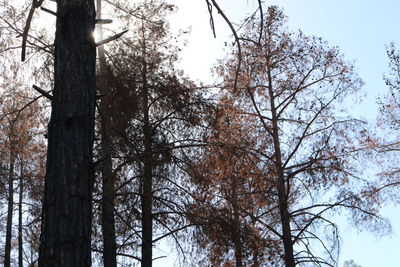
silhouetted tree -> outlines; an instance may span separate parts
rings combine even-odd
[[[39,266],[91,266],[91,253],[90,249],[91,233],[93,173],[92,155],[94,134],[94,127],[96,96],[95,71],[96,53],[93,35],[95,23],[94,0],[78,0],[74,1],[58,1],[55,44],[54,79],[54,85],[51,116],[48,129],[48,151],[45,181]]]
[[[167,237],[175,237],[180,230],[187,227],[181,214],[184,210],[184,205],[179,204],[183,201],[179,196],[184,193],[179,189],[182,175],[177,164],[183,150],[193,146],[199,145],[194,128],[199,127],[200,119],[207,104],[200,90],[193,85],[175,66],[180,48],[174,45],[178,37],[172,36],[166,18],[176,7],[159,1],[145,1],[141,3],[120,3],[116,8],[116,13],[128,14],[130,19],[126,21],[131,30],[114,45],[107,48],[106,57],[106,69],[98,79],[107,81],[107,91],[101,100],[99,116],[107,125],[110,142],[110,153],[112,161],[114,180],[116,234],[118,255],[129,257],[141,261],[142,266],[151,266],[153,259],[152,248],[156,242]],[[141,243],[142,257],[136,256],[136,247]],[[94,251],[103,251],[101,247],[94,243]],[[102,161],[106,157],[100,157]]]

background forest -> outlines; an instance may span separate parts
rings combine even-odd
[[[386,85],[372,104],[379,108],[376,117],[365,115],[361,103],[365,96],[364,81],[353,58],[322,38],[292,27],[284,9],[267,1],[239,2],[244,14],[230,16],[229,5],[223,1],[201,0],[206,16],[207,36],[193,37],[205,47],[188,60],[186,45],[197,31],[185,25],[178,3],[155,0],[131,1],[107,0],[76,0],[69,11],[66,5],[52,1],[0,1],[0,236],[0,262],[6,266],[256,266],[357,266],[348,250],[344,259],[339,257],[347,241],[341,230],[349,228],[379,237],[392,233],[392,221],[381,213],[386,206],[397,207],[399,178],[398,174],[399,124],[400,52],[395,43],[381,43],[387,63],[385,68],[376,70]],[[79,34],[80,26],[87,24],[86,9],[96,11],[96,30],[86,29],[91,35]],[[209,53],[218,55],[212,66],[202,66],[201,59]],[[96,78],[83,80],[73,71],[60,71],[64,66]],[[210,47],[213,35],[224,44],[222,49]],[[80,85],[97,89],[92,94],[78,89]],[[91,105],[95,112],[87,117],[82,110]],[[68,259],[68,250],[74,247],[77,258]],[[85,44],[74,40],[84,40],[93,45],[84,54]],[[86,241],[88,250],[80,250],[81,240]],[[389,267],[393,258],[381,263]],[[84,65],[92,60],[93,70]],[[206,74],[193,75],[193,69]],[[81,165],[88,169],[85,173],[80,172]],[[83,231],[74,233],[74,225]],[[66,168],[69,159],[73,164]]]

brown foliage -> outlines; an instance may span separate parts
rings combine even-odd
[[[363,187],[357,178],[363,172],[358,160],[363,151],[359,149],[361,140],[357,137],[364,132],[363,122],[347,115],[342,106],[346,97],[357,93],[363,83],[355,73],[352,65],[345,61],[336,47],[330,47],[320,38],[307,36],[300,32],[296,33],[288,32],[284,27],[285,17],[277,7],[270,7],[264,17],[264,24],[257,19],[249,20],[245,25],[241,39],[241,53],[233,47],[232,56],[221,62],[216,71],[223,80],[221,105],[228,115],[233,112],[241,122],[238,128],[233,127],[232,117],[228,117],[225,124],[215,130],[215,137],[223,136],[220,129],[231,131],[231,137],[220,139],[223,153],[216,151],[214,156],[208,156],[213,164],[198,167],[206,172],[196,182],[209,188],[211,198],[228,197],[222,193],[227,190],[232,173],[241,173],[235,180],[245,179],[245,173],[259,173],[266,187],[253,204],[261,203],[265,212],[252,223],[259,224],[264,223],[263,229],[272,232],[273,240],[279,240],[278,258],[284,259],[286,267],[298,264],[334,264],[337,253],[337,232],[336,225],[329,215],[334,211],[349,210],[357,222],[381,222],[376,213],[377,203],[370,205],[371,201],[366,201],[358,188]],[[324,246],[326,257],[315,255],[311,246]],[[253,155],[250,164],[243,155],[236,158],[237,151],[246,151],[246,155]],[[230,143],[232,139],[239,142],[233,147],[240,149],[232,153]],[[326,235],[318,231],[318,226],[323,226],[328,230]],[[211,201],[212,210],[216,215],[218,205]],[[237,78],[236,67],[240,59],[241,69]],[[240,206],[246,207],[247,198],[239,201]],[[270,245],[272,239],[267,237],[263,241]],[[262,172],[251,170],[252,166],[257,166]],[[332,246],[325,245],[329,240],[333,241]],[[200,202],[206,201],[205,196]]]

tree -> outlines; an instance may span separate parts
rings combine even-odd
[[[96,95],[95,72],[95,62],[96,56],[95,45],[92,35],[94,30],[95,20],[94,2],[90,0],[71,1],[57,2],[57,16],[55,46],[54,85],[51,115],[48,132],[48,148],[44,195],[41,238],[39,261],[39,266],[91,266],[91,253],[90,248],[93,176],[92,154],[94,134],[94,126]]]
[[[9,150],[8,157],[9,157],[8,164],[9,162],[8,171],[8,197],[7,220],[7,224],[5,244],[5,249],[4,266],[9,267],[11,263],[11,248],[12,226],[13,217],[14,201],[14,187],[15,171],[14,169],[16,161],[16,147],[17,143],[16,136],[15,121],[13,118],[8,121],[7,126],[9,131],[7,136],[8,138],[8,146],[9,144],[8,152]]]
[[[55,69],[54,95],[38,90],[52,101],[52,113],[49,128],[49,143],[44,200],[40,255],[40,266],[57,265],[82,260],[86,266],[90,262],[88,248],[90,241],[91,193],[93,180],[92,169],[92,154],[95,98],[94,85],[94,43],[91,37],[94,26],[94,1],[83,0],[71,1],[63,3],[58,1],[56,36],[55,46],[41,41],[41,35],[35,36],[31,35],[30,27],[34,13],[44,1],[40,0],[32,3],[26,23],[22,30],[5,20],[9,27],[22,37],[22,59],[26,60],[26,50],[34,47],[33,39],[40,44],[35,48],[55,55]],[[70,213],[77,210],[79,215],[74,218]],[[177,84],[177,80],[171,77],[169,82]],[[50,10],[42,9],[54,15]],[[217,6],[214,0],[213,6]],[[19,23],[21,19],[15,21]]]
[[[243,115],[233,102],[223,97],[218,108],[207,139],[208,144],[198,156],[192,159],[192,164],[188,170],[193,185],[192,192],[194,201],[188,207],[188,219],[198,228],[194,233],[194,237],[199,246],[200,266],[257,266],[272,265],[280,260],[277,256],[280,252],[279,242],[274,233],[261,225],[256,218],[262,217],[269,220],[270,225],[277,221],[276,215],[270,214],[263,216],[267,210],[274,209],[274,201],[266,196],[271,194],[272,185],[266,178],[268,169],[266,169],[258,154],[251,150],[259,143],[255,118]]]
[[[375,185],[376,192],[380,194],[381,201],[386,198],[390,199],[389,193],[386,189],[392,189],[399,185],[399,181],[398,152],[400,148],[399,136],[398,132],[400,128],[399,114],[400,94],[400,52],[393,42],[387,48],[387,54],[389,61],[389,73],[384,76],[384,80],[389,90],[387,94],[378,100],[378,104],[380,105],[380,113],[378,119],[378,126],[385,136],[384,138],[374,139],[370,139],[369,145],[377,152],[375,156],[382,168],[380,175],[383,179],[379,183]]]
[[[43,113],[43,102],[37,97],[32,96],[31,89],[26,86],[27,80],[31,83],[32,78],[39,82],[45,77],[45,72],[38,76],[36,70],[43,67],[33,64],[22,64],[15,60],[19,54],[17,40],[13,37],[20,32],[21,20],[24,14],[19,3],[10,4],[2,1],[0,28],[2,33],[0,40],[0,58],[1,66],[0,77],[1,91],[0,127],[1,165],[1,200],[7,199],[7,214],[5,232],[4,258],[2,257],[5,266],[15,265],[22,266],[24,261],[29,262],[25,256],[28,249],[35,249],[30,244],[32,239],[26,234],[35,222],[31,219],[33,215],[32,208],[37,203],[32,199],[27,198],[32,191],[32,183],[36,180],[38,185],[43,180],[38,177],[42,171],[41,159],[44,152],[43,121],[45,117]],[[28,73],[34,77],[26,78]],[[15,196],[18,191],[17,202]],[[18,225],[17,231],[14,225]],[[18,250],[15,249],[18,244]]]
[[[258,19],[249,20],[244,27],[246,31],[238,38],[242,41],[241,52],[234,51],[232,56],[216,69],[224,81],[224,96],[241,109],[241,113],[257,119],[259,135],[263,141],[255,147],[269,172],[265,179],[273,184],[272,197],[277,205],[275,211],[280,219],[279,227],[269,224],[274,229],[281,241],[285,266],[312,264],[316,266],[323,264],[330,266],[335,262],[335,245],[329,246],[325,244],[323,236],[318,233],[316,226],[324,225],[331,235],[330,240],[337,240],[337,228],[335,223],[328,218],[327,213],[344,208],[352,212],[354,219],[372,222],[380,221],[373,204],[363,199],[358,187],[362,187],[354,178],[361,174],[362,170],[356,160],[361,151],[357,149],[362,141],[359,135],[365,131],[362,122],[345,115],[339,108],[345,97],[358,91],[362,83],[355,73],[352,66],[344,61],[337,48],[331,48],[319,38],[306,36],[300,32],[294,33],[287,32],[284,27],[285,17],[277,7],[270,7],[264,17],[264,24]],[[317,244],[324,249],[327,257],[316,255],[311,248]],[[239,60],[242,66],[238,76],[235,67]]]
[[[14,235],[13,226],[13,222],[15,206],[14,199],[15,191],[18,190],[18,257],[18,265],[22,267],[23,261],[23,227],[23,221],[29,222],[27,216],[23,216],[23,211],[27,209],[23,204],[24,192],[29,191],[24,188],[24,185],[29,183],[32,178],[40,171],[40,164],[36,165],[38,156],[42,155],[43,149],[40,139],[40,130],[43,125],[43,121],[41,115],[42,109],[41,105],[37,102],[26,104],[29,95],[22,89],[22,85],[16,80],[9,81],[5,78],[2,85],[7,89],[1,92],[1,112],[0,116],[1,126],[0,130],[1,136],[0,146],[2,151],[1,156],[2,162],[6,164],[4,171],[8,181],[5,183],[8,187],[7,197],[7,217],[4,264],[6,266],[10,266],[15,262],[12,258],[13,240]]]
[[[125,22],[131,30],[120,40],[107,48],[105,70],[99,80],[107,81],[107,94],[101,98],[99,117],[107,122],[114,179],[115,211],[116,234],[118,255],[132,258],[141,261],[143,266],[151,266],[153,259],[153,247],[155,243],[167,237],[175,238],[180,229],[187,228],[181,214],[184,209],[180,202],[184,201],[180,183],[181,175],[178,164],[183,149],[198,145],[191,134],[200,122],[200,117],[207,105],[202,93],[175,67],[180,48],[174,45],[179,40],[170,34],[166,16],[175,10],[174,6],[158,1],[146,1],[132,5],[128,3],[115,5],[115,14],[130,15]],[[105,252],[96,242],[94,251]],[[136,247],[140,245],[143,255],[137,256]],[[102,161],[106,157],[98,156]]]
[[[385,48],[389,62],[389,71],[384,76],[384,81],[389,90],[386,94],[378,98],[379,112],[376,127],[378,130],[375,136],[365,136],[367,147],[372,151],[371,156],[375,161],[380,171],[377,175],[378,179],[371,184],[371,191],[374,193],[370,196],[374,201],[378,201],[382,203],[398,203],[398,187],[400,183],[399,176],[400,171],[398,157],[398,153],[400,150],[399,132],[400,126],[399,116],[400,90],[400,52],[394,42]]]
[[[348,260],[350,261],[345,261],[343,267],[362,267],[362,266],[357,264],[352,260]]]
[[[395,130],[399,130],[399,122],[397,118],[398,116],[399,97],[400,81],[400,53],[393,42],[387,48],[387,54],[389,61],[389,74],[384,76],[384,80],[390,91],[390,93],[386,96],[384,100],[381,100],[381,111],[382,115],[381,119],[383,124],[388,124],[391,129]]]
[[[101,155],[102,195],[102,219],[101,223],[104,248],[103,253],[104,267],[113,267],[117,266],[116,259],[116,245],[115,228],[114,209],[115,191],[114,187],[115,179],[112,167],[112,154],[111,156],[112,143],[110,131],[110,114],[106,112],[107,107],[109,104],[107,98],[103,97],[100,101],[99,108],[100,117]],[[107,79],[105,74],[107,70],[105,51],[104,46],[102,45],[98,47],[98,54],[99,62],[97,80],[98,95],[107,95],[108,93]],[[96,0],[97,15],[97,19],[102,19],[102,0]],[[99,24],[97,30],[99,39],[103,40],[103,33],[102,24]]]

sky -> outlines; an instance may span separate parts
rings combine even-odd
[[[328,41],[329,45],[337,46],[344,55],[346,60],[354,62],[357,72],[365,83],[363,89],[366,94],[361,103],[351,111],[355,117],[362,117],[371,122],[375,120],[378,108],[376,101],[377,97],[386,93],[387,89],[382,78],[384,73],[388,71],[385,45],[395,42],[400,46],[400,0],[337,0],[333,1],[321,0],[270,0],[263,3],[277,5],[283,8],[285,13],[288,17],[288,29],[295,31],[300,29],[305,34],[318,36]],[[173,27],[191,27],[191,34],[188,38],[188,44],[182,54],[181,66],[190,77],[203,81],[213,82],[210,71],[217,59],[224,57],[225,42],[229,41],[230,31],[215,11],[215,19],[217,38],[214,39],[209,24],[209,18],[206,5],[204,0],[172,0],[179,8],[178,14],[171,16]],[[400,214],[400,207],[387,206],[382,209],[382,214],[391,220],[393,231],[391,235],[381,236],[367,232],[359,232],[346,222],[345,217],[339,220],[342,241],[340,261],[338,266],[342,267],[345,260],[352,260],[363,267],[376,267],[395,266],[398,262],[397,254],[400,242]],[[238,22],[249,12],[256,8],[257,0],[219,0],[221,7],[232,20]],[[168,258],[155,263],[156,267],[167,267]],[[174,266],[171,259],[169,266]]]

